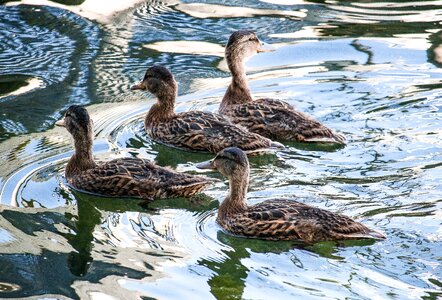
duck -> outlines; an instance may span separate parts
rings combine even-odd
[[[157,99],[156,103],[152,105],[145,118],[145,129],[149,137],[156,142],[169,146],[190,151],[216,153],[227,147],[235,146],[247,151],[256,151],[268,149],[281,149],[285,147],[281,144],[273,141],[234,124],[226,118],[218,114],[200,111],[191,111],[179,113],[175,113],[175,104],[177,92],[177,84],[173,75],[166,67],[159,65],[153,65],[147,69],[144,77],[141,82],[132,86],[131,90],[146,90],[153,94]]]
[[[200,192],[215,180],[202,176],[180,173],[168,168],[161,167],[145,159],[130,157],[117,158],[103,163],[98,163],[94,161],[92,149],[93,141],[93,124],[87,110],[83,106],[73,105],[66,110],[63,118],[54,124],[66,128],[73,138],[75,151],[65,167],[65,177],[69,185],[75,189],[84,192],[109,197],[129,197],[150,200],[175,197],[190,197]]]
[[[346,141],[343,135],[336,133],[307,114],[297,111],[289,103],[279,100],[267,98],[263,98],[254,100],[249,89],[245,69],[245,61],[256,53],[274,51],[275,48],[260,41],[257,36],[253,31],[245,30],[240,30],[232,33],[225,47],[225,57],[229,69],[232,75],[231,81],[222,99],[218,112],[229,119],[234,123],[243,126],[249,130],[271,139],[281,141],[292,141],[299,142],[333,144],[344,145]]]
[[[231,147],[221,151],[212,160],[196,164],[197,168],[216,170],[229,179],[229,191],[228,195],[219,207],[216,222],[226,231],[234,235],[246,237],[270,240],[284,240],[301,242],[309,244],[324,241],[333,241],[353,239],[386,239],[385,235],[369,228],[349,217],[289,199],[278,198],[274,199],[269,199],[254,205],[248,205],[246,195],[248,190],[250,169],[248,159],[242,150],[236,147]]]

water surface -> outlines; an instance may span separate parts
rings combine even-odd
[[[13,1],[0,7],[0,231],[0,298],[42,297],[94,299],[110,296],[120,299],[240,299],[437,299],[442,297],[442,168],[442,28],[442,4],[438,1],[266,1],[144,2],[132,1],[124,8],[111,1],[106,9],[97,9],[93,0],[60,2],[40,1],[27,6]],[[233,237],[221,231],[215,221],[217,208],[227,192],[226,181],[215,185],[195,199],[171,199],[146,205],[136,200],[104,198],[81,194],[68,188],[63,177],[64,166],[72,153],[71,139],[66,131],[53,125],[71,103],[86,105],[94,121],[96,158],[102,160],[126,156],[149,158],[164,166],[172,166],[181,171],[198,172],[194,164],[212,155],[190,153],[168,148],[151,141],[143,131],[143,116],[153,102],[151,95],[130,91],[129,86],[141,78],[146,68],[154,63],[163,64],[172,70],[179,84],[178,112],[195,109],[216,111],[230,78],[221,53],[231,31],[245,28],[255,30],[260,38],[278,47],[278,51],[254,56],[247,64],[250,87],[255,97],[265,96],[284,100],[347,136],[348,146],[339,149],[294,143],[276,154],[252,158],[249,203],[256,203],[270,197],[286,197],[348,215],[386,234],[389,239],[375,243],[371,241],[327,242],[308,246],[284,242],[270,242]]]

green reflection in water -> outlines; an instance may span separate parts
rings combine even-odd
[[[242,259],[250,257],[250,252],[263,253],[280,253],[285,252],[293,248],[293,242],[278,242],[244,238],[231,236],[220,231],[218,234],[218,239],[225,244],[230,246],[235,249],[232,251],[223,251],[229,257],[220,262],[216,262],[205,259],[200,261],[199,264],[206,266],[215,272],[214,276],[208,280],[213,295],[218,299],[241,299],[244,291],[245,280],[249,270],[241,262]]]

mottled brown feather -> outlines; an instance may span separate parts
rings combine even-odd
[[[292,106],[285,102],[271,99],[263,99],[253,100],[248,85],[245,69],[245,59],[263,50],[256,34],[250,31],[241,30],[233,33],[229,39],[225,51],[225,57],[230,71],[232,75],[232,80],[223,98],[219,109],[219,113],[229,118],[233,123],[241,125],[251,131],[271,139],[288,141],[315,142],[341,144],[345,144],[345,137],[334,132],[311,117],[303,113],[296,111]]]
[[[219,115],[207,112],[197,111],[191,111],[189,112],[179,113],[168,119],[163,121],[152,123],[146,123],[146,130],[149,136],[155,141],[176,147],[192,151],[199,151],[216,153],[227,147],[236,146],[244,150],[254,150],[280,147],[279,144],[257,134],[235,125],[223,117]]]
[[[218,223],[226,230],[236,235],[273,240],[292,240],[310,243],[329,240],[338,240],[368,238],[384,238],[383,235],[348,217],[292,200],[284,199],[272,199],[247,207],[244,211],[231,214],[222,215],[217,218]]]
[[[289,199],[272,199],[253,205],[248,206],[246,198],[249,176],[249,165],[247,157],[240,149],[234,147],[225,149],[219,153],[212,161],[199,164],[200,168],[216,169],[229,179],[230,190],[229,194],[219,207],[217,222],[227,231],[233,234],[242,236],[273,240],[292,240],[310,243],[329,240],[364,239],[383,239],[385,236],[346,216],[338,214]]]
[[[283,145],[255,133],[249,132],[247,129],[234,124],[225,117],[218,114],[208,112],[196,111],[186,112],[175,114],[175,105],[177,89],[177,85],[172,73],[166,67],[155,65],[147,69],[146,73],[142,82],[131,88],[136,89],[148,90],[157,97],[157,101],[150,109],[145,118],[145,129],[150,138],[157,142],[162,143],[166,145],[191,151],[209,152],[216,153],[227,147],[236,146],[244,150],[256,150],[274,148],[283,148]]]
[[[134,158],[119,158],[96,166],[76,174],[72,174],[66,173],[67,181],[76,189],[96,194],[115,197],[130,197],[146,199],[150,200],[174,197],[188,197],[200,192],[214,181],[204,177],[180,173],[170,169],[157,166],[149,161],[144,159]]]
[[[310,142],[319,142],[345,144],[345,139],[342,135],[335,133],[330,129],[306,114],[297,111],[287,103],[277,100],[265,98],[266,99],[258,99],[248,103],[243,104],[221,105],[220,109],[220,113],[227,117],[234,123],[243,126],[251,131],[271,139],[291,141]]]
[[[206,177],[180,173],[168,168],[160,167],[147,160],[138,158],[119,158],[98,165],[94,160],[92,151],[93,135],[92,123],[87,112],[83,107],[74,105],[66,111],[64,121],[58,124],[65,127],[74,137],[75,152],[66,166],[65,175],[69,184],[76,189],[93,194],[115,197],[132,197],[150,200],[173,197],[189,197],[199,192],[215,181]]]

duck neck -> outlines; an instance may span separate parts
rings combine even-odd
[[[96,163],[94,162],[92,150],[92,133],[87,138],[83,137],[74,137],[74,142],[75,152],[69,161],[66,168],[65,174],[67,178],[77,175],[83,172],[96,166]]]
[[[146,116],[145,120],[145,124],[146,128],[158,123],[166,121],[171,118],[175,115],[175,107],[176,91],[171,91],[167,93],[157,94],[157,101],[151,108]]]
[[[246,210],[247,208],[246,196],[248,188],[249,180],[249,170],[237,170],[229,179],[229,194],[220,206],[219,211],[221,218],[226,215],[233,214]]]
[[[232,75],[232,80],[223,98],[222,102],[222,106],[247,103],[253,101],[249,89],[245,70],[245,66],[244,59],[239,59],[233,54],[226,53],[226,57],[229,69]]]

